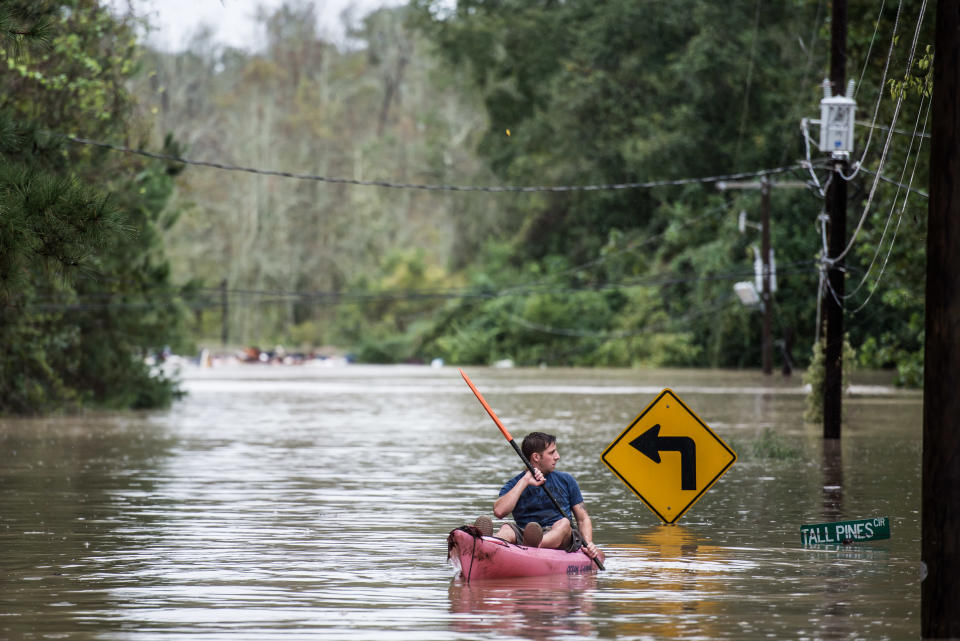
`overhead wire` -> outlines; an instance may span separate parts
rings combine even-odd
[[[80,297],[69,302],[59,303],[53,301],[28,305],[32,309],[43,311],[87,311],[109,309],[139,309],[154,306],[160,301],[183,301],[190,307],[199,309],[221,307],[222,303],[214,298],[225,293],[232,298],[230,306],[261,305],[292,301],[318,305],[359,304],[444,299],[478,298],[491,299],[524,295],[564,295],[582,292],[599,292],[642,287],[658,287],[691,283],[741,279],[749,273],[744,270],[696,276],[687,276],[670,273],[655,274],[645,278],[625,279],[619,282],[592,284],[577,286],[548,286],[536,283],[529,287],[507,287],[499,290],[454,288],[446,289],[400,290],[380,292],[341,292],[306,290],[300,291],[243,289],[199,288],[189,295],[166,293],[148,301],[121,301],[103,300],[103,296],[92,296],[90,301]],[[798,273],[806,269],[812,261],[806,260],[783,265],[782,273]],[[237,296],[248,300],[235,301]]]
[[[896,192],[892,200],[889,213],[879,240],[867,269],[859,284],[851,291],[844,294],[843,299],[851,299],[856,294],[866,281],[881,250],[893,216],[896,210],[901,191],[908,186],[903,184],[903,180],[910,162],[911,154],[916,137],[912,137],[907,151],[904,164]],[[921,99],[914,128],[915,133],[920,127],[920,116],[924,111],[923,106],[925,97],[921,95]],[[909,194],[909,189],[907,188],[900,212],[901,219],[905,209]],[[910,178],[911,187],[919,156],[919,150],[914,158],[913,171]],[[926,117],[923,124],[925,129],[926,123]],[[929,115],[929,108],[926,113]],[[899,219],[897,225],[899,229]]]
[[[815,49],[814,45],[818,42],[817,34],[820,29],[822,18],[824,0],[819,0],[818,2],[810,35],[808,39],[810,45],[805,47],[803,39],[800,35],[797,35],[797,39],[801,47],[807,54],[807,58],[804,65],[804,69],[801,75],[802,80],[797,91],[796,97],[793,104],[799,105],[804,103],[805,92],[810,83],[810,77],[813,71],[813,61]],[[781,158],[781,163],[785,162],[789,152],[787,146],[784,146]]]
[[[910,190],[907,189],[901,206],[896,225],[885,256],[879,272],[866,298],[852,313],[855,314],[864,308],[877,290],[886,268],[888,262],[893,250],[896,239],[906,208]],[[914,158],[914,164],[911,172],[910,183],[911,185],[915,175],[920,154],[918,148],[918,152]],[[874,257],[862,281],[857,287],[858,290],[866,280],[877,256],[876,251]],[[928,103],[923,128],[925,129],[929,116],[931,103]],[[883,241],[883,236],[876,250],[879,250]],[[894,208],[896,204],[896,198],[893,204]],[[884,236],[887,229],[885,225],[884,232]]]
[[[147,157],[154,159],[225,170],[341,184],[407,189],[501,192],[528,192],[545,191],[549,192],[613,190],[716,183],[721,181],[774,175],[801,169],[799,164],[755,171],[696,178],[598,185],[521,186],[426,185],[383,181],[365,181],[232,165],[226,163],[196,160],[168,154],[163,154],[72,136],[60,135],[69,141]],[[730,279],[730,275],[712,275],[702,279],[694,278],[667,279],[656,281],[632,281],[595,287],[555,289],[543,290],[543,283],[516,287],[494,295],[477,292],[413,292],[348,295],[337,293],[275,293],[239,290],[232,290],[231,294],[270,295],[274,299],[252,303],[258,305],[286,301],[291,297],[316,303],[318,299],[330,299],[339,302],[391,302],[399,300],[422,300],[428,298],[446,298],[491,297],[524,293],[569,293],[577,291],[615,289],[621,287],[658,286],[703,280]],[[78,303],[66,306],[44,305],[43,309],[82,310],[118,304],[110,303],[95,305]],[[600,264],[613,257],[609,254],[579,266],[570,267],[564,274]],[[629,251],[650,243],[671,231],[665,230],[661,233],[618,251]],[[204,301],[190,305],[195,309],[219,307],[221,303],[214,301]],[[725,208],[710,211],[680,227],[694,224]],[[148,303],[123,304],[123,306],[142,307]],[[742,278],[744,274],[738,271],[733,278]],[[223,291],[211,288],[215,292]]]
[[[872,184],[863,213],[847,245],[839,255],[829,257],[825,254],[824,260],[831,264],[841,261],[853,247],[871,208],[873,199],[880,179],[875,177]],[[882,173],[890,148],[894,129],[902,107],[905,92],[901,91],[898,96],[890,126],[878,166],[877,173]],[[909,77],[912,67],[921,28],[926,10],[927,0],[923,0],[922,3],[909,53],[905,74],[905,78]]]
[[[65,139],[80,144],[85,144],[166,161],[203,166],[224,170],[355,185],[403,188],[456,190],[463,191],[563,191],[640,188],[649,188],[661,186],[714,183],[725,180],[767,176],[802,169],[800,164],[750,172],[665,181],[653,181],[607,185],[509,186],[421,185],[380,181],[363,181],[237,166],[224,163],[195,160],[167,154],[162,154],[65,135]],[[431,298],[465,298],[474,297],[489,298],[527,293],[566,294],[578,291],[650,286],[660,286],[698,281],[743,278],[744,271],[731,274],[716,274],[703,277],[670,278],[650,280],[631,280],[599,286],[574,287],[545,289],[543,283],[528,284],[493,293],[474,291],[415,291],[351,294],[328,292],[285,292],[254,290],[227,290],[230,296],[257,296],[262,300],[241,302],[233,301],[232,305],[258,305],[288,302],[290,298],[309,303],[343,303],[392,302],[400,300],[421,300]],[[96,303],[75,302],[67,304],[46,303],[34,306],[47,311],[73,311],[110,308],[144,309],[152,304],[146,302],[124,303],[110,302]],[[188,307],[199,309],[222,307],[221,303],[214,300],[188,300]],[[669,233],[669,229],[616,251],[632,251]],[[612,254],[567,269],[565,273],[594,266],[610,259]],[[723,207],[709,211],[681,226],[690,226],[727,208]],[[200,288],[215,293],[224,293],[218,288]]]
[[[663,331],[678,324],[682,325],[710,313],[714,313],[725,306],[734,298],[731,294],[715,300],[713,304],[708,307],[699,307],[696,311],[681,317],[673,318],[652,326],[648,325],[636,330],[618,330],[600,331],[559,328],[534,322],[512,313],[505,313],[506,317],[516,324],[531,330],[554,335],[577,338],[596,338],[605,340],[630,337],[648,334],[652,332]]]
[[[926,192],[910,185],[898,181],[864,168],[863,171],[877,177],[883,182],[894,185],[907,190],[923,198],[929,198],[929,194]],[[921,139],[930,136],[918,135]]]
[[[543,279],[522,283],[504,291],[508,293],[512,291],[530,291],[538,288],[551,286],[547,281],[598,266],[621,254],[637,250],[658,240],[670,232],[691,227],[717,214],[729,210],[726,204],[710,209],[698,216],[680,225],[643,238],[633,240],[626,245],[607,252],[595,259],[579,264],[549,275]],[[382,302],[389,302],[398,298],[384,298],[382,293],[371,293],[367,292],[355,294],[330,292],[292,292],[272,290],[231,289],[227,292],[233,295],[267,295],[281,298],[285,297],[298,298],[307,295],[336,298],[373,297]],[[445,290],[427,290],[415,293],[406,300],[429,298],[455,298],[459,296],[447,296]],[[114,294],[101,292],[83,296],[86,299],[111,299]],[[212,295],[224,292],[220,287],[202,287],[195,290],[208,292]],[[468,298],[472,296],[465,294],[459,297]],[[212,303],[213,308],[221,303]]]
[[[581,264],[550,274],[538,282],[542,283],[546,280],[561,277],[598,266],[626,252],[631,252],[651,244],[665,236],[672,231],[689,228],[708,218],[729,210],[725,204],[710,209],[698,216],[677,226],[669,226],[659,233],[630,241],[626,246],[606,251],[601,256]]]
[[[818,268],[817,304],[815,329],[815,343],[819,342],[820,324],[823,297],[828,291],[838,306],[843,306],[826,275],[827,268],[843,258],[852,246],[868,214],[889,146],[895,125],[901,102],[898,101],[893,120],[887,131],[887,137],[884,150],[866,206],[856,229],[846,249],[837,257],[830,257],[829,253],[825,226],[829,219],[824,210],[818,216],[822,246]],[[872,140],[873,131],[878,127],[876,123],[895,44],[897,39],[904,0],[900,0],[891,33],[890,42],[871,122],[868,129],[868,137],[861,159],[855,163],[855,170],[851,175],[839,174],[843,180],[852,180],[861,169],[870,172],[862,167]],[[859,92],[865,70],[869,62],[870,52],[878,29],[883,7],[882,5],[875,24],[874,33],[855,92]],[[809,135],[805,128],[804,134],[808,165],[811,174],[816,180],[815,173],[810,162]],[[916,38],[919,33],[919,23],[911,52],[916,48]],[[825,198],[826,186],[819,192]],[[830,180],[832,180],[834,171],[830,173]]]
[[[854,171],[849,175],[839,174],[847,181],[851,180],[855,178],[866,157],[869,150],[873,135],[874,127],[878,118],[880,105],[882,101],[885,91],[886,79],[893,54],[894,48],[898,38],[898,32],[903,3],[903,0],[900,0],[890,39],[890,44],[882,75],[881,80],[878,86],[878,93],[876,102],[874,108],[871,125],[868,131],[868,136],[860,160],[853,163]],[[865,69],[869,59],[869,53],[864,68]],[[878,25],[880,16],[878,13],[877,23]]]
[[[901,190],[906,191],[898,218],[896,229],[893,236],[894,241],[907,205],[909,193],[915,193],[924,198],[929,198],[928,194],[913,187],[912,183],[915,176],[920,157],[919,150],[913,156],[913,168],[908,182],[904,183],[903,178],[909,165],[914,144],[919,139],[922,147],[922,140],[929,137],[926,129],[931,104],[928,101],[922,127],[920,123],[920,117],[924,110],[923,106],[926,96],[922,95],[918,109],[917,117],[906,154],[900,180],[895,180],[864,168],[866,172],[875,176],[880,180],[897,186],[897,190],[894,196],[884,228],[869,265],[857,286],[851,291],[839,297],[828,280],[821,279],[823,284],[829,287],[835,301],[842,299],[847,300],[855,296],[868,279],[873,266],[883,247],[883,243],[899,199]],[[880,279],[884,268],[892,250],[892,240],[887,252],[881,271],[865,301],[856,309],[851,312],[856,313],[862,309],[871,298]],[[822,241],[825,252],[827,244],[825,228],[822,232]],[[826,218],[825,214],[821,213],[820,220]],[[825,271],[825,264],[822,264],[821,272]]]
[[[216,297],[225,293],[233,298],[231,306],[261,306],[294,301],[309,304],[362,304],[437,299],[497,298],[533,295],[564,295],[586,291],[612,291],[639,287],[666,286],[702,281],[735,280],[751,274],[745,270],[704,276],[675,276],[664,274],[650,278],[626,279],[617,283],[593,285],[559,287],[542,282],[527,283],[497,291],[452,289],[408,290],[385,292],[338,293],[332,292],[239,289],[225,290],[215,287],[198,288],[191,296],[167,295],[166,300],[180,299],[189,309],[198,310],[218,308],[224,306]],[[572,337],[621,338],[662,330],[672,326],[681,325],[721,308],[732,296],[719,298],[719,304],[698,307],[694,312],[656,326],[633,330],[599,332],[553,327],[535,323],[515,314],[507,314],[510,321],[535,331]],[[43,311],[89,311],[111,309],[147,309],[157,302],[125,302],[109,301],[110,294],[98,293],[66,304],[44,303],[32,306]],[[672,231],[669,229],[627,245],[592,261],[567,269],[565,273],[596,266],[618,254],[650,244]],[[725,205],[711,209],[680,226],[682,230],[729,209]],[[781,274],[797,272],[796,265],[789,264],[781,266]],[[246,301],[237,301],[236,296],[247,297]],[[807,265],[810,261],[801,261],[800,265]]]
[[[580,185],[530,185],[526,186],[512,185],[499,186],[493,185],[459,185],[406,183],[378,180],[363,180],[258,168],[213,161],[196,160],[174,155],[147,151],[61,133],[48,132],[71,142],[154,159],[228,171],[244,172],[258,175],[271,176],[336,184],[371,187],[436,191],[484,192],[496,193],[513,192],[527,193],[540,192],[580,192],[643,189],[713,183],[755,177],[770,176],[798,169],[800,165],[791,165],[761,170],[722,175],[666,180]]]
[[[818,190],[823,193],[811,163],[781,167],[751,172],[741,172],[733,174],[672,180],[583,185],[537,185],[521,186],[417,184],[376,180],[370,181],[247,167],[225,163],[198,160],[165,154],[161,154],[74,136],[60,135],[65,139],[78,144],[91,145],[120,152],[139,155],[155,159],[229,171],[239,171],[257,174],[338,184],[404,189],[486,192],[496,193],[503,192],[563,192],[638,189],[708,183],[777,174],[801,168],[808,169],[813,177]],[[862,226],[867,212],[869,211],[878,181],[892,182],[881,174],[889,148],[890,141],[903,99],[901,93],[889,131],[878,171],[873,172],[864,168],[867,172],[875,175],[876,179],[873,184],[864,214],[849,244],[838,257],[826,258],[828,254],[824,253],[825,260],[839,261],[849,252]],[[395,294],[392,300],[420,298],[440,295],[435,292],[424,292],[414,293],[406,292],[414,298],[403,298],[404,294]],[[924,0],[907,71],[911,68],[918,34],[926,6],[926,0]],[[863,157],[865,157],[870,144],[873,128],[884,129],[876,125],[879,102],[879,97],[875,111]],[[569,268],[567,272],[594,266],[610,258],[602,256],[583,265]],[[631,251],[651,241],[647,239],[637,244],[616,250],[616,252]],[[882,94],[891,54],[889,52],[884,70],[884,80],[881,84],[880,94]],[[262,295],[266,292],[259,292],[236,290],[233,294],[242,295],[251,294]],[[329,296],[343,301],[344,294],[325,293],[318,296]],[[902,4],[901,0],[894,28],[894,38],[899,23]],[[860,75],[861,83],[869,58],[869,51]],[[748,92],[752,69],[749,69],[747,78]],[[879,21],[878,17],[874,32],[876,38]],[[471,294],[461,292],[458,296],[464,297]],[[759,1],[756,12],[759,21]],[[862,158],[858,165],[857,172],[862,164]],[[284,296],[297,295],[286,292]],[[912,190],[912,175],[911,184],[906,187]],[[891,53],[893,48],[893,39],[891,39]],[[907,206],[905,196],[903,207]],[[923,192],[913,191],[924,196]],[[219,306],[218,302],[210,306]],[[889,250],[884,265],[889,257]],[[812,52],[808,57],[812,60]],[[666,230],[658,236],[666,234]],[[873,38],[870,45],[872,50]],[[818,19],[820,10],[818,5]]]
[[[857,84],[855,89],[854,98],[857,96],[862,85],[863,78],[869,63],[873,46],[879,29],[879,25],[885,5],[885,0],[881,0],[880,7],[878,11],[876,20],[874,22],[874,29],[868,48]],[[881,92],[882,90],[882,82],[881,84]]]
[[[885,131],[890,131],[889,127],[882,125],[872,124],[865,121],[856,121],[855,124],[862,127]],[[901,129],[894,128],[893,132],[901,135],[912,136],[916,135],[923,138],[930,138],[931,134],[927,132],[916,133]]]
[[[740,150],[746,124],[749,105],[750,90],[752,85],[752,79],[755,62],[757,43],[759,39],[759,30],[761,4],[761,0],[756,0],[756,4],[754,20],[754,25],[744,91],[744,98],[739,127],[737,140],[734,152],[734,167],[736,167],[739,159]]]
[[[810,138],[807,119],[801,119],[801,132],[803,136],[805,153],[805,161],[800,164],[808,171],[811,178],[811,183],[817,191],[818,196],[823,200],[826,196],[826,185],[821,185],[820,180],[815,171],[816,164],[812,159],[810,144]],[[832,175],[832,171],[828,178],[827,185]]]

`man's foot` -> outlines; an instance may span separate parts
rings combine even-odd
[[[539,523],[534,521],[527,524],[523,531],[522,545],[530,547],[539,547],[543,537],[543,530]]]
[[[480,516],[475,521],[474,526],[480,531],[483,536],[489,537],[493,535],[493,523],[490,517],[486,516]]]

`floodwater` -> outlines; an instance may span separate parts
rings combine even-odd
[[[520,470],[519,460],[452,367],[276,367],[251,365],[184,371],[187,396],[169,411],[0,421],[0,639],[211,639],[268,641],[274,639],[450,640],[455,639],[906,639],[919,637],[921,397],[867,379],[845,403],[846,421],[840,447],[823,446],[819,426],[804,425],[802,381],[747,372],[681,370],[467,369],[472,378],[515,437],[536,429],[558,435],[561,468],[577,476],[595,526],[595,538],[607,554],[606,571],[593,575],[465,584],[446,562],[446,533],[487,513],[503,481]],[[738,462],[673,526],[666,526],[602,463],[600,454],[665,386],[670,388],[740,456]],[[844,546],[801,547],[801,524],[889,516],[891,539]]]

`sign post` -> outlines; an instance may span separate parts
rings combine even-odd
[[[665,523],[673,524],[703,495],[736,460],[736,454],[688,407],[669,389],[664,389],[658,397],[607,447],[601,457],[605,465],[618,477]]]

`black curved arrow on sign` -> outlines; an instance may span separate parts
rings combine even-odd
[[[696,475],[696,444],[692,438],[684,436],[669,436],[663,437],[659,436],[660,425],[656,424],[645,432],[630,442],[630,445],[656,463],[661,463],[660,451],[678,451],[681,456],[681,490],[697,490]]]

